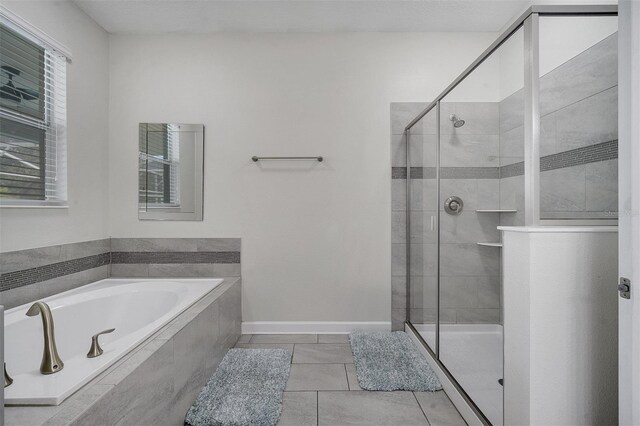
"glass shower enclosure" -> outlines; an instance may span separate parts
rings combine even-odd
[[[406,229],[407,325],[415,332],[483,422],[503,425],[503,390],[509,386],[503,382],[503,331],[500,226],[609,225],[617,221],[617,6],[534,6],[517,19],[486,51],[434,101],[407,125],[403,134],[406,147]]]

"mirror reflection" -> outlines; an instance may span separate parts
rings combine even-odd
[[[158,123],[141,123],[139,130],[139,220],[202,220],[203,162],[203,125]]]

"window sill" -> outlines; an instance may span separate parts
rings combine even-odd
[[[4,203],[0,203],[0,209],[68,209],[68,204],[26,204]]]

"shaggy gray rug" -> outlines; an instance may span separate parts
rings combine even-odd
[[[350,334],[350,341],[354,358],[358,383],[362,389],[374,391],[392,391],[396,390],[417,391],[436,391],[442,389],[440,382],[424,357],[405,332],[371,332],[357,331]]]
[[[271,426],[276,425],[281,412],[283,392],[289,376],[291,356],[291,352],[281,349],[229,349],[215,373],[201,392],[187,414],[186,423],[193,426],[225,426],[232,425]]]

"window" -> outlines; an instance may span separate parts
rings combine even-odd
[[[66,205],[66,57],[20,26],[0,14],[0,204],[5,205]]]

